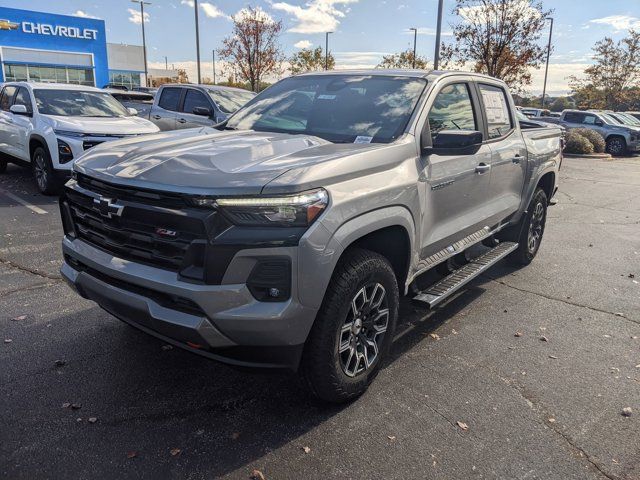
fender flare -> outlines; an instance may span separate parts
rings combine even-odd
[[[337,264],[345,250],[357,240],[369,234],[385,228],[399,226],[406,230],[410,246],[408,262],[412,262],[412,255],[415,239],[415,222],[409,210],[405,206],[395,205],[370,211],[346,221],[331,235],[327,229],[321,225],[322,229],[326,236],[323,240],[318,238],[325,246],[321,252],[313,249],[313,245],[318,245],[318,241],[311,241],[305,242],[305,248],[300,252],[298,281],[299,299],[304,305],[315,308],[320,308],[326,291]],[[404,288],[403,284],[400,289]]]

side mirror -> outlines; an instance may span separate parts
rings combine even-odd
[[[479,149],[483,141],[483,136],[482,132],[476,131],[450,130],[442,130],[436,135],[432,146],[423,147],[423,154],[454,155],[466,155],[476,153]]]
[[[138,114],[138,110],[132,107],[127,107],[127,110],[131,116],[136,116]]]
[[[604,122],[601,120],[596,120],[594,123],[594,125],[599,126],[604,126]]]
[[[211,115],[211,112],[209,108],[205,107],[194,107],[192,112],[193,114],[203,116],[207,116],[207,117]]]
[[[12,105],[10,108],[10,112],[19,115],[29,116],[30,114],[27,109],[28,108],[24,105]]]

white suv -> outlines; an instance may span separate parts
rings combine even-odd
[[[8,161],[19,164],[31,165],[40,191],[45,194],[54,194],[63,180],[70,176],[73,162],[88,149],[101,143],[126,137],[159,132],[158,128],[148,120],[137,117],[135,109],[126,109],[108,93],[93,87],[63,84],[45,84],[21,82],[8,82],[3,85],[0,94],[0,174],[5,170]]]

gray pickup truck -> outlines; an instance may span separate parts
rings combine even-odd
[[[519,127],[512,98],[503,82],[485,76],[463,73],[370,70],[326,72],[286,78],[264,91],[219,127],[168,132],[96,146],[75,163],[73,176],[60,203],[64,228],[62,276],[81,294],[120,319],[171,344],[232,365],[298,369],[313,393],[326,401],[344,402],[362,393],[376,375],[391,346],[400,297],[408,295],[423,306],[433,308],[505,256],[518,265],[527,265],[537,254],[544,232],[547,208],[556,190],[562,154],[560,131],[555,127]]]
[[[211,85],[175,84],[166,84],[161,86],[155,95],[153,103],[144,116],[153,122],[163,131],[216,125],[224,120],[254,97],[255,93],[243,89]]]
[[[579,128],[585,128],[596,131],[602,135],[606,143],[606,152],[615,156],[623,155],[628,152],[636,152],[640,151],[640,127],[626,124],[613,117],[606,112],[593,111],[565,110],[558,121],[558,123],[568,129]],[[544,118],[543,121],[554,121]]]

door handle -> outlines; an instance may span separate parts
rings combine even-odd
[[[518,154],[512,158],[512,162],[515,164],[520,164],[520,163],[524,158],[524,157]]]
[[[492,166],[484,163],[480,163],[475,169],[475,172],[481,175],[489,171],[490,171],[491,167]]]
[[[158,120],[162,118],[161,116],[156,114],[155,116],[154,114],[152,118]]]
[[[183,124],[187,122],[188,121],[183,118],[181,118],[177,120],[177,122]]]

